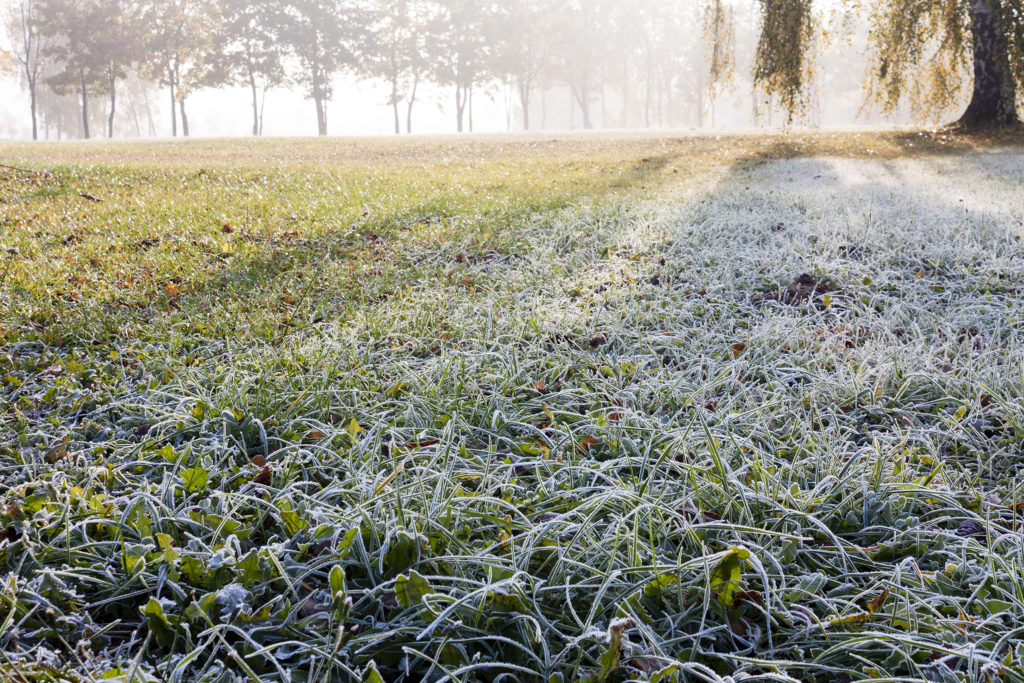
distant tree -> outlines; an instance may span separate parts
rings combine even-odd
[[[867,12],[873,26],[870,35],[873,67],[869,76],[869,89],[873,98],[890,111],[909,96],[920,112],[945,107],[951,99],[965,93],[973,73],[969,104],[955,125],[968,130],[986,127],[1020,126],[1021,120],[1016,106],[1018,97],[1024,95],[1024,4],[1019,0],[884,0],[872,3],[849,2]],[[779,100],[791,114],[804,106],[820,24],[811,0],[761,0],[762,26],[756,58],[755,75],[757,83]]]
[[[466,128],[466,121],[468,112],[468,130],[473,130],[472,99],[474,88],[486,83],[490,75],[488,71],[497,15],[495,5],[479,0],[441,0],[435,3],[438,10],[432,20],[432,35],[438,52],[433,59],[434,68],[433,72],[434,80],[442,86],[454,87],[456,123],[457,132],[463,132]]]
[[[492,71],[513,84],[521,107],[524,131],[530,129],[530,104],[533,91],[541,82],[550,67],[553,44],[558,38],[556,34],[557,23],[548,20],[547,3],[542,0],[509,0],[500,7],[497,16],[497,28],[494,32],[494,41],[492,47]]]
[[[44,46],[45,38],[40,34],[36,20],[38,0],[20,0],[9,9],[5,24],[12,48],[12,56],[20,74],[24,79],[29,92],[33,140],[38,140],[37,88],[44,61]]]
[[[594,128],[591,113],[591,102],[604,82],[602,76],[608,72],[609,51],[607,47],[613,26],[610,21],[612,6],[611,0],[560,0],[552,9],[559,24],[559,34],[554,53],[555,67],[570,90],[574,101],[582,113],[584,129]]]
[[[140,15],[147,29],[144,38],[144,45],[149,56],[147,65],[148,74],[169,90],[171,105],[172,136],[177,136],[177,114],[180,113],[182,134],[187,138],[190,132],[185,103],[188,95],[207,84],[209,64],[207,58],[220,21],[217,4],[211,0],[142,0]]]
[[[284,48],[281,42],[280,29],[283,8],[277,0],[263,0],[257,3],[246,0],[220,0],[220,18],[207,58],[208,72],[204,75],[206,84],[215,85],[225,84],[246,86],[251,90],[253,123],[251,133],[255,136],[262,134],[263,109],[262,104],[269,89],[283,84],[285,80]]]
[[[53,61],[51,70],[45,77],[46,82],[58,95],[76,91],[80,102],[79,110],[82,134],[87,140],[90,136],[89,97],[102,81],[103,66],[99,53],[93,44],[102,28],[103,11],[94,0],[40,0],[36,8],[36,24],[41,35],[45,36],[49,44],[49,53]]]
[[[436,42],[429,33],[432,27],[431,16],[435,8],[425,0],[373,0],[371,20],[375,38],[373,46],[362,63],[362,70],[371,76],[385,80],[390,87],[388,103],[393,109],[394,131],[397,135],[401,130],[400,103],[406,102],[406,132],[411,134],[413,109],[421,82],[428,76],[431,50],[435,48]]]
[[[333,79],[342,68],[354,66],[359,54],[365,54],[370,46],[369,17],[361,6],[355,4],[354,0],[283,0],[281,34],[283,42],[298,61],[300,67],[294,74],[293,81],[305,90],[306,96],[315,102],[318,134],[326,136],[328,128],[328,113],[327,106],[333,95]]]
[[[138,17],[133,14],[135,7],[126,0],[99,0],[94,8],[95,17],[90,23],[98,29],[91,42],[90,51],[98,69],[103,77],[109,100],[108,110],[107,133],[109,139],[114,136],[114,123],[117,106],[117,82],[127,78],[129,69],[143,58],[142,32]]]

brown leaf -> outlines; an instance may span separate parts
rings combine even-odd
[[[264,466],[259,473],[258,473],[252,478],[253,483],[264,485],[270,484],[272,478],[269,466]]]
[[[870,614],[874,614],[879,609],[880,609],[889,595],[889,589],[885,588],[881,595],[865,603],[865,608]]]
[[[326,607],[318,601],[312,597],[308,597],[304,602],[299,612],[305,617],[313,616],[315,614],[326,611]]]
[[[962,537],[984,537],[986,534],[984,526],[974,520],[969,519],[963,521],[955,531],[955,535]]]
[[[740,342],[733,344],[729,347],[729,355],[730,359],[735,359],[741,354],[742,354],[746,347],[745,343]]]
[[[222,226],[222,232],[229,234],[234,232],[234,228],[228,223],[224,223]]]
[[[747,603],[751,605],[763,606],[765,602],[763,593],[759,591],[745,591],[741,590],[736,592],[734,596],[734,604]]]
[[[40,377],[57,376],[61,375],[63,371],[62,366],[56,364],[48,366],[41,374],[40,372]]]
[[[440,440],[434,439],[428,439],[420,441],[412,441],[405,444],[404,447],[408,449],[421,448],[430,446],[438,444]]]
[[[263,467],[267,464],[266,460],[264,456],[257,455],[252,458],[251,461],[252,464],[258,467]]]
[[[172,282],[166,285],[165,289],[168,295],[172,297],[177,297],[180,293],[180,289],[178,285]]]
[[[582,450],[589,452],[591,447],[599,443],[597,438],[591,436],[586,438],[581,442],[580,446]]]

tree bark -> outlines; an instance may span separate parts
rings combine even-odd
[[[583,128],[589,130],[593,128],[589,106],[589,90],[585,87],[578,88],[573,84],[571,91],[581,111],[583,119]]]
[[[521,77],[518,90],[523,117],[523,131],[530,131],[530,79]]]
[[[109,76],[110,98],[110,110],[108,120],[108,138],[113,138],[114,124],[116,105],[116,74],[112,71]]]
[[[327,130],[326,109],[324,100],[322,96],[315,96],[315,103],[317,115],[318,136],[327,136]]]
[[[189,126],[185,106],[185,98],[180,96],[179,97],[179,104],[181,119],[183,137],[189,137]]]
[[[970,0],[968,10],[971,22],[973,49],[974,82],[971,102],[955,126],[967,130],[990,127],[1003,127],[1020,126],[1021,120],[1016,108],[1016,92],[1010,68],[1009,53],[1003,22],[1003,11],[1000,0]]]
[[[177,123],[176,104],[174,70],[169,68],[169,88],[171,104],[172,137],[177,137]]]
[[[414,81],[410,96],[408,100],[406,122],[406,134],[412,134],[412,117],[413,107],[415,103],[418,88],[419,76],[417,75]]]
[[[37,109],[35,81],[30,81],[29,85],[30,95],[30,104],[32,123],[32,130],[33,140],[38,140]]]
[[[467,99],[467,94],[460,83],[457,83],[455,96],[456,98],[457,133],[463,133],[463,125],[465,108]]]
[[[259,104],[258,89],[253,69],[250,67],[248,70],[249,82],[251,90],[252,96],[253,126],[252,133],[254,137],[260,135],[260,117]]]
[[[88,98],[84,71],[80,71],[80,86],[82,109],[82,115],[83,135],[86,140],[90,138],[88,104]]]

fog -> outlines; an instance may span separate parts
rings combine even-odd
[[[415,104],[412,133],[503,132],[530,130],[635,129],[711,130],[792,125],[820,127],[910,123],[903,111],[884,119],[865,104],[864,24],[856,18],[822,14],[821,25],[841,21],[843,38],[826,42],[817,55],[806,108],[792,120],[753,86],[751,74],[759,16],[753,1],[563,0],[558,18],[544,12],[545,3],[521,0],[487,10],[464,0],[419,0],[419,15],[408,9],[409,0],[365,0],[343,5],[360,10],[359,21],[341,21],[337,40],[345,43],[344,55],[328,68],[327,86],[309,82],[309,58],[296,49],[270,43],[280,58],[280,73],[269,76],[273,86],[258,91],[263,136],[394,135],[397,119],[404,134],[410,93]],[[112,132],[108,128],[110,78],[103,79],[104,56],[86,88],[90,137],[165,137],[181,133],[181,99],[187,99],[187,132],[195,138],[252,135],[254,88],[236,86],[243,72],[221,75],[217,55],[243,39],[227,29],[228,16],[280,5],[284,22],[306,4],[323,6],[328,0],[270,0],[257,5],[220,0],[209,11],[215,14],[189,74],[180,77],[173,116],[166,69],[156,48],[154,13],[173,5],[201,7],[201,0],[159,0],[147,3],[124,0],[0,0],[8,30],[0,32],[0,51],[6,53],[0,81],[0,138],[31,139],[30,99],[24,65],[15,59],[22,46],[18,11],[29,7],[42,43],[37,90],[39,139],[84,138],[79,61],[91,59],[114,14],[97,20],[93,36],[84,29],[44,20],[55,4],[86,14],[90,5],[130,15],[140,28],[129,36],[139,45],[121,58],[124,65],[113,80],[116,103]],[[531,11],[539,29],[506,22],[487,35],[475,35],[482,12]],[[326,109],[322,125],[313,96],[318,87],[334,92],[322,98]],[[418,52],[399,65],[394,58],[394,44]],[[448,55],[452,35],[477,39]],[[714,68],[724,49],[726,76],[715,81]],[[574,21],[593,36],[562,33]],[[712,9],[726,11],[727,23],[717,26]],[[452,23],[460,16],[468,23],[464,34]],[[459,70],[475,59],[468,81]],[[269,25],[269,36],[286,35],[276,24]],[[405,22],[395,29],[396,15],[409,11]],[[531,86],[525,104],[520,86],[526,81]],[[546,31],[547,41],[536,39],[537,31]],[[544,56],[533,57],[533,42]],[[81,43],[78,52],[61,48]],[[429,11],[435,23],[421,20]]]

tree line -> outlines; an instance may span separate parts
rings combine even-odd
[[[678,109],[686,97],[702,118],[706,99],[711,101],[736,78],[737,34],[747,30],[756,48],[752,81],[768,103],[776,103],[791,119],[808,105],[822,48],[827,40],[843,39],[843,22],[855,12],[867,19],[871,68],[867,80],[868,97],[889,111],[906,101],[917,112],[940,109],[972,93],[961,126],[1018,124],[1017,96],[1024,88],[1024,0],[848,0],[817,4],[812,0],[500,0],[15,0],[6,22],[12,63],[28,92],[33,138],[39,138],[38,104],[43,93],[74,98],[81,134],[90,138],[90,102],[103,97],[107,115],[105,135],[113,137],[119,92],[136,81],[165,89],[172,135],[189,135],[188,98],[205,87],[244,86],[251,94],[252,134],[263,132],[263,104],[268,89],[298,87],[313,104],[319,134],[326,135],[335,77],[345,72],[386,82],[395,132],[412,132],[414,110],[427,83],[449,91],[458,132],[473,129],[473,96],[501,89],[519,104],[522,128],[530,129],[531,104],[538,92],[555,86],[567,89],[586,129],[593,126],[595,106],[605,107],[605,91],[614,90],[624,128],[635,111],[650,126],[653,111]]]

